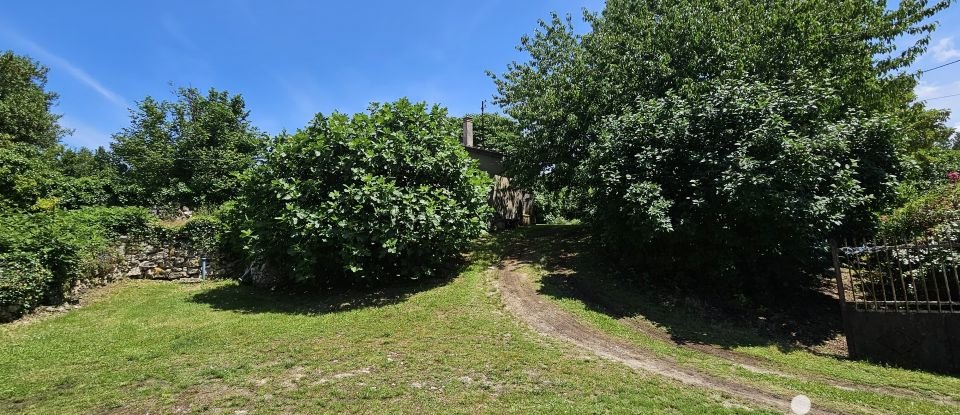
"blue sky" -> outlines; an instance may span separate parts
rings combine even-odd
[[[480,100],[489,100],[495,89],[485,70],[502,71],[510,61],[524,59],[515,49],[521,35],[533,31],[537,19],[547,17],[550,11],[579,14],[580,9],[601,10],[603,0],[443,1],[377,1],[353,2],[289,1],[246,1],[240,0],[137,2],[120,1],[56,2],[38,0],[7,2],[0,13],[0,50],[10,49],[35,58],[50,68],[48,88],[61,94],[56,111],[63,114],[62,123],[76,132],[63,140],[72,147],[106,145],[113,134],[128,124],[128,107],[148,95],[167,99],[175,86],[214,87],[245,95],[255,125],[271,133],[301,127],[317,112],[341,111],[351,113],[364,110],[370,101],[384,101],[404,97],[443,104],[454,114],[479,111]],[[927,54],[917,62],[917,68],[927,68],[960,58],[960,4],[938,17],[942,23]],[[960,93],[960,63],[926,74],[917,90],[920,99]],[[960,126],[960,97],[929,101],[930,106],[950,108],[959,113],[951,119],[951,126]]]

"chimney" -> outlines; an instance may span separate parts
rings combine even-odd
[[[462,144],[466,147],[473,147],[474,143],[473,126],[473,119],[468,116],[463,119],[463,127]]]

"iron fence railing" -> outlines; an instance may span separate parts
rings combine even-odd
[[[907,243],[870,240],[846,240],[833,243],[834,266],[840,300],[851,305],[858,311],[867,311],[960,313],[960,243],[947,241],[921,240]]]

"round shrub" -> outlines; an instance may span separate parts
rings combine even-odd
[[[484,201],[490,185],[490,179],[478,169],[459,142],[459,124],[447,117],[445,109],[435,106],[428,110],[425,104],[414,104],[404,99],[393,103],[371,105],[367,113],[349,117],[338,112],[328,117],[318,114],[305,130],[278,137],[263,163],[251,172],[236,213],[241,216],[241,233],[254,259],[268,264],[293,280],[326,282],[415,278],[432,275],[485,229],[489,209]]]

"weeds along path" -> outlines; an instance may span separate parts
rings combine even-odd
[[[619,362],[637,370],[645,371],[693,386],[716,391],[763,407],[790,413],[790,401],[793,397],[773,393],[700,373],[681,366],[675,362],[658,357],[648,351],[582,324],[572,315],[541,298],[521,268],[524,263],[509,258],[500,264],[497,281],[501,295],[508,311],[517,318],[541,334],[570,343],[604,358]],[[840,414],[829,410],[814,408],[810,414]]]

